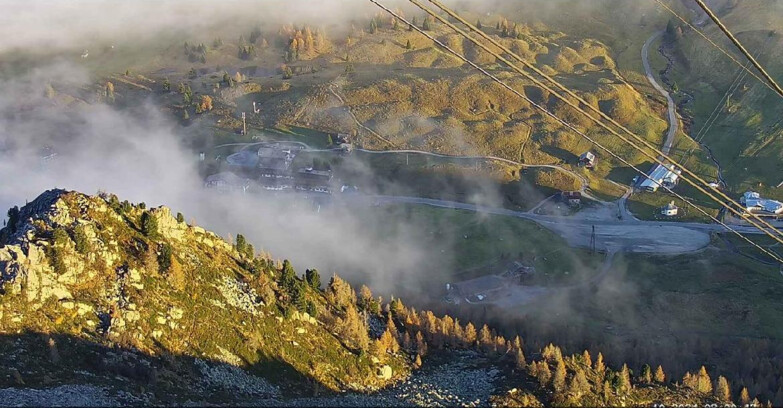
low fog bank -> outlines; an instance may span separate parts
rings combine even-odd
[[[379,229],[386,220],[374,220],[358,214],[352,206],[331,205],[319,214],[312,202],[297,194],[283,194],[278,197],[220,193],[205,189],[198,173],[198,155],[179,145],[178,124],[160,114],[150,102],[132,111],[120,111],[103,104],[72,103],[67,107],[62,105],[61,98],[49,99],[44,96],[44,84],[68,82],[70,87],[88,86],[87,77],[76,68],[61,64],[31,72],[30,76],[0,82],[0,205],[3,211],[15,205],[23,205],[47,189],[62,188],[90,194],[106,191],[133,202],[145,202],[149,206],[165,205],[184,214],[187,218],[225,237],[241,233],[262,250],[277,258],[290,258],[301,273],[306,268],[318,267],[325,276],[335,272],[361,279],[381,291],[391,291],[408,281],[413,286],[420,269],[431,256],[423,231],[414,225],[397,225],[392,235],[381,236]],[[58,154],[48,161],[42,158],[53,151]],[[445,258],[451,254],[441,253],[439,244],[438,255]]]
[[[57,50],[79,48],[96,42],[109,43],[120,41],[146,41],[162,35],[185,32],[212,34],[217,30],[227,27],[273,24],[270,29],[277,30],[281,24],[308,24],[337,28],[355,18],[371,16],[379,10],[367,0],[229,0],[217,2],[208,0],[129,1],[107,0],[80,0],[76,1],[36,0],[21,2],[14,0],[0,0],[0,54],[10,51],[23,51],[34,52],[43,49]],[[394,7],[407,3],[402,0],[386,0],[385,3]]]
[[[79,0],[75,1],[33,0],[22,2],[15,0],[0,0],[0,54],[11,51],[36,52],[47,50],[81,50],[85,47],[129,41],[136,42],[152,40],[159,36],[180,33],[212,35],[229,27],[248,27],[268,24],[268,29],[277,30],[281,24],[311,24],[329,29],[342,30],[362,19],[384,12],[367,0],[229,0],[218,2],[207,0],[128,1],[108,0]],[[630,5],[624,0],[537,0],[520,2],[467,0],[444,0],[444,4],[459,12],[470,12],[482,14],[497,13],[548,23],[560,19],[565,9],[569,15],[587,15]],[[382,4],[410,16],[424,13],[405,0],[381,0]],[[655,4],[637,2],[629,6],[638,14],[655,9]]]

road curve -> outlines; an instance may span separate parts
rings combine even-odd
[[[582,185],[581,190],[584,196],[595,201],[601,201],[591,195],[586,191],[589,187],[589,181],[584,177],[575,172],[558,165],[549,165],[541,164],[539,165],[522,163],[507,159],[495,156],[463,156],[442,154],[419,150],[408,149],[388,150],[369,150],[358,148],[352,150],[368,154],[416,154],[425,155],[433,157],[463,160],[479,160],[496,161],[515,166],[526,168],[544,168],[551,169],[562,172],[579,179]],[[329,152],[342,151],[343,148],[315,149],[304,143],[299,141],[272,141],[274,142],[298,144],[304,147],[303,151],[312,153],[319,152]],[[230,146],[243,146],[242,150],[255,146],[264,144],[270,142],[253,142],[249,143],[233,143],[217,146],[213,149]]]
[[[532,221],[562,236],[573,247],[589,247],[594,226],[596,245],[596,249],[610,252],[617,251],[628,252],[677,254],[698,251],[710,244],[710,232],[724,232],[724,227],[718,224],[711,224],[676,222],[663,222],[635,220],[631,222],[612,219],[601,220],[580,218],[576,216],[567,217],[543,215],[501,208],[458,202],[417,197],[397,196],[370,196],[354,195],[352,201],[376,205],[401,204],[412,204],[515,217]],[[745,234],[760,234],[759,230],[752,227],[736,226],[736,231]]]
[[[662,149],[663,154],[669,155],[672,146],[677,132],[679,124],[676,111],[676,104],[671,96],[656,80],[649,62],[649,49],[652,43],[665,32],[659,31],[650,37],[643,45],[641,54],[646,76],[651,85],[666,98],[668,107],[668,116],[669,128]]]
[[[436,153],[425,151],[408,149],[400,150],[377,150],[355,149],[355,150],[370,154],[395,154],[406,153],[426,155],[434,157],[455,159],[468,160],[483,160],[496,161],[515,166],[526,168],[547,168],[562,172],[579,179],[582,184],[582,192],[586,194],[585,190],[589,187],[589,181],[584,177],[572,171],[557,165],[551,165],[539,164],[539,165],[520,163],[512,160],[494,156],[469,156],[449,155]],[[591,196],[588,197],[599,201]]]

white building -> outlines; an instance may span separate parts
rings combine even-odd
[[[783,214],[783,203],[775,200],[762,198],[759,193],[751,191],[746,191],[740,201],[744,205],[747,212],[760,213],[766,213],[778,215]]]
[[[654,192],[661,187],[673,188],[677,184],[681,171],[675,169],[673,165],[668,166],[656,165],[650,172],[647,177],[645,177],[639,185],[639,188],[647,191]]]
[[[674,201],[671,201],[670,203],[665,206],[661,208],[661,214],[665,216],[670,217],[677,216],[679,213],[679,208],[675,205]]]
[[[594,167],[596,158],[594,153],[593,153],[589,151],[584,153],[579,157],[578,164],[579,166],[583,166],[587,168],[592,168]]]
[[[208,188],[214,189],[221,192],[226,192],[239,191],[246,192],[250,185],[250,180],[238,176],[230,172],[224,172],[209,176],[205,181],[205,187]]]

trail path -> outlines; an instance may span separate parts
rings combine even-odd
[[[650,37],[645,43],[642,48],[642,59],[647,79],[654,88],[666,98],[668,107],[668,117],[669,127],[662,149],[663,154],[669,155],[672,146],[678,129],[679,123],[676,111],[676,104],[671,96],[656,80],[653,71],[649,62],[649,48],[654,41],[663,35],[664,31],[659,31]]]

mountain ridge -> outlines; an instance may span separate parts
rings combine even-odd
[[[301,279],[289,264],[258,255],[240,234],[233,245],[201,227],[185,224],[182,214],[173,215],[167,207],[147,208],[145,204],[133,205],[110,194],[93,196],[52,189],[20,209],[10,209],[8,225],[0,233],[0,346],[11,351],[0,358],[0,396],[28,405],[44,395],[78,406],[86,403],[66,396],[91,395],[98,401],[120,404],[167,404],[340,405],[507,405],[612,404],[650,405],[656,403],[715,402],[706,370],[685,387],[667,381],[647,368],[634,377],[626,365],[617,372],[605,367],[600,354],[594,364],[589,353],[566,357],[557,346],[547,345],[536,362],[525,357],[522,339],[506,339],[487,326],[462,325],[457,319],[407,307],[398,298],[385,303],[364,286],[358,293],[335,274],[323,290],[317,270],[308,270]]]

